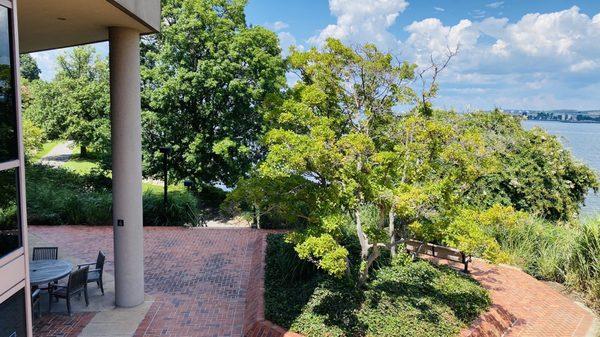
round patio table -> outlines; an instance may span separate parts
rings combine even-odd
[[[29,262],[30,276],[30,285],[41,285],[48,284],[54,281],[60,280],[70,274],[74,267],[69,262],[62,260],[37,260]]]

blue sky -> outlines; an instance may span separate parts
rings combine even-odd
[[[335,37],[352,44],[374,42],[381,48],[407,60],[424,66],[431,55],[441,59],[448,48],[459,48],[459,53],[441,78],[441,91],[436,103],[439,107],[467,110],[499,108],[546,109],[600,109],[600,0],[559,1],[555,0],[474,0],[250,0],[246,11],[249,24],[266,26],[278,33],[283,49],[295,44],[303,48],[320,45],[328,37]],[[55,57],[60,51],[34,54],[40,64],[45,80],[52,77]],[[106,56],[106,44],[100,44],[97,49]]]

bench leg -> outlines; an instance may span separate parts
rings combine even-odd
[[[464,267],[463,272],[465,273],[469,273],[468,267],[469,263],[469,258],[466,257],[464,253],[461,253],[461,256],[463,261]]]

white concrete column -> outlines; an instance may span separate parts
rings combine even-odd
[[[143,242],[142,177],[141,129],[141,93],[139,32],[127,28],[111,27],[109,31],[110,51],[110,85],[112,138],[113,182],[113,216],[115,267],[115,289],[116,305],[120,307],[131,307],[139,305],[144,301]]]

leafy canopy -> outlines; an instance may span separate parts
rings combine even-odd
[[[271,102],[265,116],[270,128],[264,138],[267,154],[252,177],[242,182],[230,197],[250,204],[259,211],[255,216],[284,211],[295,219],[300,229],[287,236],[300,257],[311,262],[332,275],[341,276],[358,269],[358,284],[365,284],[373,265],[385,251],[394,252],[409,237],[458,247],[467,252],[499,261],[505,258],[496,240],[485,228],[491,224],[511,226],[510,219],[521,216],[519,210],[568,217],[579,208],[588,189],[598,187],[597,179],[590,169],[576,162],[556,140],[539,130],[525,131],[515,118],[497,112],[490,114],[460,114],[432,109],[429,101],[423,97],[434,97],[434,90],[418,97],[410,85],[415,76],[415,66],[395,59],[372,45],[351,48],[331,38],[321,50],[314,48],[305,52],[292,49],[288,62],[300,79],[280,100]],[[360,267],[351,266],[350,249],[345,238],[350,223],[351,231],[360,245]],[[531,191],[536,195],[530,199],[518,194],[521,190],[506,186],[516,180],[527,182],[522,192]],[[417,103],[411,111],[399,114],[398,105]],[[548,185],[557,187],[549,194]],[[558,166],[559,172],[548,171]],[[553,206],[558,199],[560,207]]]
[[[20,68],[21,76],[25,79],[30,81],[39,80],[40,78],[41,71],[38,66],[36,60],[29,54],[22,54],[20,57]]]
[[[415,101],[416,96],[409,85],[414,77],[415,66],[405,62],[397,62],[390,54],[382,53],[373,44],[353,49],[331,38],[322,50],[312,49],[306,52],[292,51],[289,62],[302,79],[287,94],[282,102],[269,111],[268,119],[273,126],[264,139],[269,153],[258,169],[261,179],[304,179],[314,202],[307,215],[305,230],[290,235],[288,239],[296,244],[296,249],[301,257],[313,261],[321,268],[337,276],[349,271],[348,249],[340,243],[342,228],[348,218],[352,219],[361,249],[361,283],[366,280],[370,268],[380,255],[382,249],[394,249],[400,241],[393,239],[400,228],[395,227],[397,214],[406,222],[444,216],[443,205],[452,205],[470,181],[474,181],[487,167],[481,137],[475,132],[462,133],[453,125],[424,115],[418,109],[407,115],[400,115],[394,110],[398,105]],[[381,214],[381,220],[373,223],[362,222],[361,208],[374,204]],[[284,189],[278,193],[288,195],[291,191]]]
[[[165,0],[163,4],[161,33],[143,41],[143,90],[145,167],[149,175],[159,175],[162,169],[162,156],[158,149],[164,146],[172,146],[171,167],[174,179],[194,179],[199,185],[222,183],[231,186],[246,174],[263,153],[257,141],[263,132],[264,124],[260,110],[270,95],[278,94],[285,83],[285,68],[276,34],[261,27],[247,25],[244,12],[246,0],[193,0],[187,1]]]
[[[49,139],[65,138],[75,141],[82,149],[81,154],[85,157],[88,147],[93,147],[101,152],[110,152],[109,146],[110,132],[109,75],[107,62],[99,57],[93,47],[89,46],[76,47],[61,55],[57,59],[57,73],[55,78],[52,82],[38,81],[32,81],[28,88],[28,98],[24,113],[25,117],[43,128]]]

